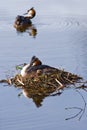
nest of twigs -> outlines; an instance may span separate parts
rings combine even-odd
[[[66,87],[68,85],[76,83],[76,82],[81,79],[83,78],[79,76],[68,72],[66,72],[63,70],[58,70],[58,71],[51,73],[47,74],[37,75],[35,77],[23,78],[22,77],[20,74],[14,75],[16,76],[11,79],[10,80],[10,84],[12,84],[16,87],[22,87],[33,88],[37,89],[35,88],[40,88],[42,87],[47,88],[51,87],[49,88],[55,88],[53,89],[57,88],[57,89]]]
[[[29,78],[24,78],[19,74],[15,75],[14,77],[10,79],[2,80],[0,82],[3,83],[8,83],[10,85],[15,85],[13,86],[18,87],[22,88],[20,87],[33,88],[31,89],[35,88],[35,90],[41,88],[47,89],[48,92],[48,88],[50,88],[49,91],[52,90],[50,91],[55,91],[56,88],[58,90],[68,86],[69,85],[76,83],[77,81],[82,79],[83,78],[79,76],[65,71],[63,70],[57,70],[51,73],[43,74],[38,75],[38,74],[32,77],[33,76],[27,77]]]

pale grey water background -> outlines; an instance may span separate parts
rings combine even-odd
[[[87,77],[87,26],[86,5],[86,1],[80,1],[76,1],[76,4],[71,2],[71,3],[67,0],[67,4],[66,2],[57,0],[53,1],[51,0],[50,3],[45,0],[41,1],[28,0],[22,1],[24,0],[15,0],[11,1],[11,0],[6,1],[2,0],[4,1],[0,1],[0,79],[5,78],[8,74],[12,75],[15,67],[15,65],[29,61],[33,55],[37,56],[42,60],[44,64],[47,64],[54,67],[63,68],[68,71],[75,73],[82,76],[86,81]],[[28,99],[23,96],[18,99],[18,93],[21,92],[13,87],[2,86],[4,85],[0,84],[0,130],[35,130],[33,129],[39,130],[54,130],[52,129],[59,130],[57,129],[66,130],[68,129],[73,130],[78,130],[76,129],[83,130],[81,129],[87,130],[87,123],[86,111],[85,113],[80,121],[76,118],[72,120],[67,121],[64,119],[76,113],[76,110],[70,110],[70,112],[66,111],[65,108],[74,106],[83,107],[84,105],[83,101],[80,95],[73,89],[65,90],[63,94],[59,96],[51,97],[46,98],[43,102],[42,107],[38,108],[34,104],[31,99]],[[23,13],[32,6],[37,10],[37,16],[32,20],[34,25],[37,29],[37,34],[36,38],[32,38],[28,33],[17,33],[13,26],[14,21],[16,16]],[[81,91],[85,99],[87,99],[87,92]],[[78,5],[78,2],[82,3]],[[73,5],[71,9],[71,5]]]

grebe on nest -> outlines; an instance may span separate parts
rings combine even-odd
[[[41,61],[35,56],[34,55],[31,59],[31,60],[30,64],[25,65],[22,69],[21,72],[21,76],[24,77],[29,77],[27,76],[32,77],[33,77],[39,74],[47,74],[58,71],[59,70],[53,67],[51,67],[47,65],[43,65]]]
[[[16,19],[14,23],[14,27],[17,28],[25,27],[32,24],[31,19],[35,17],[36,13],[36,12],[33,7],[27,11],[28,12],[23,15],[25,16],[18,15],[16,18]]]

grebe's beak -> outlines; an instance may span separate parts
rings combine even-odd
[[[22,15],[27,15],[28,13],[29,12],[25,13]]]
[[[22,70],[22,69],[26,64],[27,66],[27,63],[23,63],[23,64],[16,65],[16,70]]]
[[[22,14],[25,16],[29,16],[27,17],[32,18],[32,13],[31,15],[29,12]]]

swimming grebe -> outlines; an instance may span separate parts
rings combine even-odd
[[[23,77],[27,77],[32,75],[33,76],[37,75],[38,73],[43,74],[51,73],[59,70],[53,67],[51,67],[47,65],[43,65],[41,61],[35,56],[33,56],[31,60],[30,64],[25,65],[21,71],[21,76]]]
[[[31,26],[32,23],[30,19],[34,18],[36,14],[36,12],[33,7],[27,11],[28,12],[23,15],[25,16],[18,15],[16,18],[15,22],[14,23],[14,27],[17,28],[28,26],[30,24]]]

